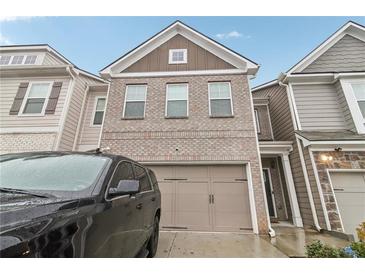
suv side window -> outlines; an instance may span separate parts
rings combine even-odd
[[[148,169],[148,173],[152,182],[153,185],[156,190],[158,187],[158,182],[154,173],[152,170]]]
[[[148,191],[152,190],[152,187],[148,176],[145,169],[137,165],[134,165],[135,169],[135,172],[136,180],[139,180],[140,184],[140,192]]]
[[[120,180],[134,180],[133,168],[131,163],[127,162],[121,162],[116,169],[112,179],[111,183],[109,187],[111,188],[115,188],[117,187]]]

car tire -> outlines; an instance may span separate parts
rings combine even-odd
[[[153,227],[153,231],[150,237],[147,247],[148,251],[149,251],[148,256],[149,258],[153,258],[156,254],[158,245],[159,235],[159,217],[157,216],[155,216]]]

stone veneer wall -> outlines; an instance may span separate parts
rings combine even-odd
[[[320,182],[322,189],[325,203],[328,214],[329,220],[331,225],[331,229],[337,231],[342,231],[338,208],[336,207],[335,198],[332,188],[330,184],[328,176],[327,169],[365,169],[365,151],[343,151],[339,152],[331,151],[314,151],[313,154],[319,177]],[[320,159],[321,153],[333,156],[333,160],[329,162],[325,162]]]

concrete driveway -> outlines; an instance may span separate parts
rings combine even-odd
[[[158,250],[156,256],[158,258],[166,258],[170,257],[175,258],[207,258],[211,257],[218,258],[235,258],[239,257],[252,258],[263,258],[268,257],[283,258],[288,257],[275,247],[267,240],[259,236],[251,234],[227,233],[184,232],[173,232],[161,231],[160,236]]]

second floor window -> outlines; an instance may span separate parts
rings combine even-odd
[[[365,119],[365,83],[354,83],[351,85],[356,99],[361,112],[364,119]]]
[[[188,84],[168,84],[166,90],[166,114],[165,112],[166,117],[172,118],[176,118],[187,117],[188,115]]]
[[[100,125],[102,124],[104,115],[106,102],[106,98],[104,97],[97,97],[96,100],[95,112],[94,113],[93,125]]]
[[[256,125],[257,133],[259,134],[261,133],[260,128],[259,117],[258,110],[256,109],[254,110],[255,116]]]
[[[126,118],[144,118],[145,112],[145,107],[147,90],[147,86],[145,85],[128,85],[126,88],[125,102],[124,109],[124,113],[123,117]]]
[[[229,82],[216,82],[208,84],[209,94],[209,115],[212,117],[228,117],[233,116],[233,111],[231,91],[231,87]]]
[[[50,84],[48,83],[32,83],[24,101],[25,102],[24,104],[22,113],[25,114],[40,114],[44,113],[45,103],[46,99],[48,96],[50,89]]]

